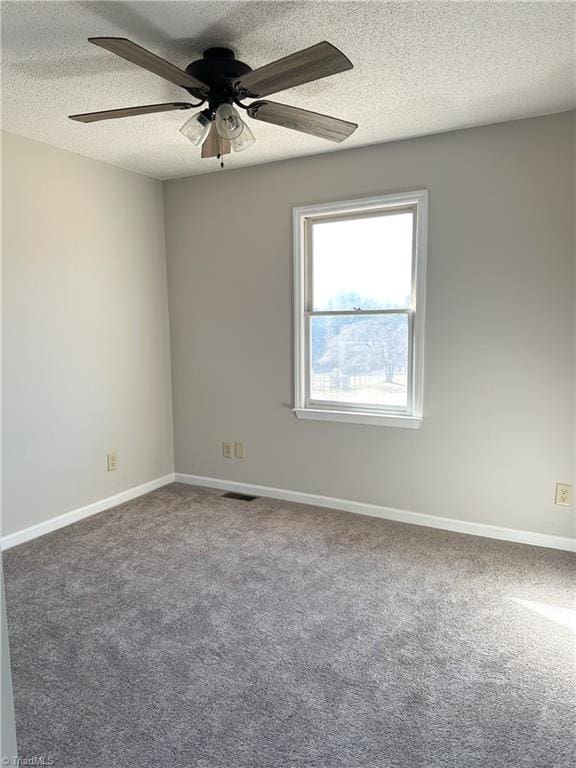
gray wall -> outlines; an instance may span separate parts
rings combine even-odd
[[[565,536],[573,534],[573,509],[553,506],[554,483],[572,480],[574,461],[574,115],[568,113],[167,182],[165,196],[177,471],[250,482],[380,504],[437,515]],[[291,205],[424,187],[430,190],[430,213],[425,378],[425,418],[420,430],[299,421],[291,414]],[[221,458],[222,440],[245,440],[248,455],[244,461]]]
[[[17,136],[2,133],[3,234],[3,531],[5,535],[174,471],[170,371],[162,186],[159,182]],[[120,466],[116,472],[107,473],[106,452],[117,448]]]

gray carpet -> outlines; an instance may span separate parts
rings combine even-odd
[[[222,499],[219,493],[175,484],[4,553],[18,737],[22,756],[54,757],[56,767],[141,768],[426,768],[566,768],[576,765],[574,706],[574,636],[564,622],[574,595],[574,557],[566,553],[466,536],[266,499],[248,503]]]

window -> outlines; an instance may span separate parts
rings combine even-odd
[[[426,191],[294,208],[295,286],[295,415],[301,418],[413,427],[418,427],[422,417],[422,394],[427,198]]]

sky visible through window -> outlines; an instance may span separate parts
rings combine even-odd
[[[362,299],[364,304],[363,309],[378,308],[397,308],[410,306],[411,291],[413,214],[409,212],[336,221],[315,222],[313,228],[313,310],[354,309],[346,305],[348,301]]]

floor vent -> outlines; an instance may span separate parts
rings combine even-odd
[[[250,495],[234,492],[227,492],[221,495],[223,496],[221,497],[243,501],[250,502],[258,498],[257,496]]]

